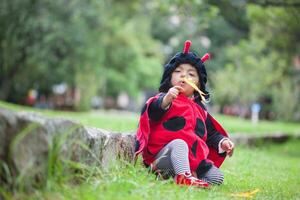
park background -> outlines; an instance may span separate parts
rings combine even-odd
[[[182,50],[184,41],[188,39],[193,42],[191,49],[201,56],[207,52],[211,53],[211,60],[205,63],[208,74],[208,89],[211,93],[211,101],[208,105],[209,109],[225,127],[231,133],[260,134],[281,132],[288,134],[299,134],[300,110],[300,2],[295,0],[282,1],[278,0],[236,0],[232,1],[202,0],[185,1],[181,0],[90,0],[86,1],[72,0],[3,0],[0,4],[0,107],[16,111],[26,111],[36,112],[53,117],[66,117],[91,126],[116,131],[134,131],[138,122],[138,113],[146,99],[157,91],[165,62],[177,52]],[[99,169],[99,174],[91,173],[93,178],[85,176],[79,185],[69,181],[71,174],[63,179],[64,167],[60,173],[51,174],[46,184],[29,190],[24,189],[25,182],[17,184],[12,188],[1,186],[0,193],[8,199],[99,199],[98,193],[103,193],[105,199],[118,199],[136,194],[137,199],[144,198],[148,199],[163,196],[180,199],[186,197],[193,199],[198,197],[231,198],[230,193],[259,190],[257,198],[266,199],[298,199],[300,182],[297,178],[299,169],[299,139],[280,145],[262,145],[258,147],[237,147],[236,157],[226,163],[224,167],[226,181],[224,186],[207,191],[177,188],[168,182],[157,182],[141,168],[134,168],[129,165],[115,167],[114,173],[106,174]],[[259,122],[250,123],[251,109],[256,110],[259,105]]]

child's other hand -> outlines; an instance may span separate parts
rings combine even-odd
[[[229,155],[231,157],[233,154],[234,148],[234,144],[230,139],[226,139],[221,143],[221,147],[225,152],[226,150],[227,155]]]
[[[166,108],[179,94],[179,93],[184,91],[184,89],[180,86],[174,86],[170,88],[166,94],[163,100],[162,104],[162,108]]]

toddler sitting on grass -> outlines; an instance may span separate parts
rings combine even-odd
[[[158,94],[148,100],[142,110],[136,137],[136,142],[135,155],[142,153],[143,161],[146,166],[150,167],[152,171],[164,178],[173,177],[176,184],[183,185],[190,185],[208,189],[212,183],[219,185],[223,183],[224,177],[219,168],[227,155],[233,155],[234,145],[223,128],[207,111],[204,104],[209,101],[209,94],[206,90],[207,75],[204,63],[210,56],[207,54],[201,58],[194,53],[189,51],[191,41],[186,41],[183,51],[176,54],[165,66],[160,85]]]

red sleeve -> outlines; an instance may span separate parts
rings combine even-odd
[[[150,125],[149,120],[150,120],[148,111],[149,109],[149,105],[159,97],[159,95],[154,96],[156,97],[152,97],[147,101],[142,109],[138,127],[136,134],[135,153],[135,157],[137,157],[144,149],[147,145],[150,131]]]

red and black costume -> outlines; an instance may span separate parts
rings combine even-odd
[[[182,94],[172,101],[170,106],[167,110],[161,109],[161,103],[164,96],[171,86],[170,83],[172,73],[179,64],[188,63],[196,68],[200,78],[200,89],[205,92],[205,86],[207,79],[206,71],[203,63],[204,59],[201,60],[196,54],[188,51],[186,46],[183,52],[176,54],[166,66],[164,72],[159,90],[161,92],[148,100],[142,110],[136,137],[136,155],[142,153],[144,163],[149,166],[155,159],[156,154],[166,145],[174,139],[182,139],[187,143],[189,150],[190,170],[196,172],[198,177],[210,169],[213,163],[218,168],[225,159],[226,153],[218,154],[219,143],[223,138],[228,136],[226,132],[222,127],[207,111],[201,101],[200,95],[196,92],[192,100]],[[209,98],[208,94],[205,98]]]

